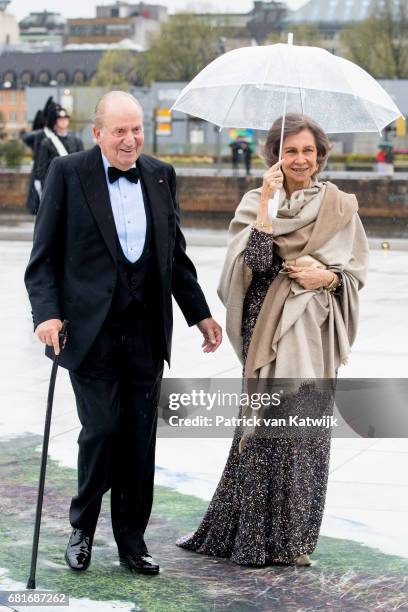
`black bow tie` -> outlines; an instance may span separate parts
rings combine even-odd
[[[129,181],[137,184],[140,177],[139,171],[135,166],[125,171],[123,171],[115,167],[108,167],[108,178],[110,183],[113,183],[121,177],[125,178]]]

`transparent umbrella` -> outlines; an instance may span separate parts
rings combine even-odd
[[[183,90],[173,105],[172,109],[196,116],[222,127],[245,128],[268,130],[275,120],[288,112],[300,113],[315,119],[327,133],[380,132],[386,126],[400,117],[401,113],[389,95],[371,75],[355,64],[320,48],[292,45],[293,35],[289,34],[288,44],[278,44],[240,48],[224,54],[205,67]],[[279,194],[275,194],[272,216],[276,216]]]
[[[172,108],[206,120],[221,127],[248,128],[268,130],[276,118],[282,115],[285,105],[287,111],[304,114],[316,120],[327,133],[371,132],[381,131],[384,127],[400,117],[401,113],[387,92],[365,71],[355,64],[320,48],[282,44],[275,45],[247,47],[231,51],[217,58],[203,69],[182,91]]]

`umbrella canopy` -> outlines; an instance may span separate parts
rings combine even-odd
[[[286,111],[304,114],[315,119],[327,133],[364,132],[379,132],[387,125],[400,117],[401,113],[389,95],[368,73],[354,63],[334,55],[321,48],[281,44],[265,46],[246,47],[231,51],[219,57],[203,69],[183,90],[172,108],[209,121],[221,127],[250,128],[262,130],[268,130],[274,121]]]

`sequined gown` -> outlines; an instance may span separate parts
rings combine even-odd
[[[177,545],[199,553],[230,559],[240,565],[261,566],[277,563],[293,564],[300,554],[311,554],[316,546],[323,514],[329,465],[330,439],[268,438],[250,438],[240,454],[238,448],[243,429],[237,427],[225,468],[213,498],[201,523],[195,532],[178,540]],[[251,231],[245,255],[245,262],[252,270],[252,281],[245,297],[242,322],[243,356],[245,362],[252,333],[264,299],[269,287],[281,268],[282,260],[273,250],[273,236],[255,229]]]

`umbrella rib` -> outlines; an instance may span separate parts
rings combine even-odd
[[[226,127],[244,127],[265,130],[269,129],[271,120],[278,111],[282,114],[281,145],[285,134],[285,123],[289,112],[294,111],[309,115],[321,123],[327,132],[381,132],[381,128],[399,116],[400,112],[385,90],[373,80],[368,73],[349,61],[334,57],[326,51],[310,48],[294,47],[288,36],[288,45],[280,44],[257,49],[254,56],[252,49],[241,49],[242,53],[226,54],[230,59],[216,65],[210,64],[182,91],[172,108],[216,124],[220,130]],[[302,72],[303,60],[309,60],[307,73]],[[333,115],[334,109],[338,109],[338,118]],[[330,74],[330,78],[325,78],[326,69]],[[245,57],[251,60],[248,66]],[[350,105],[349,112],[343,112]]]
[[[261,89],[265,86],[267,75],[269,71],[272,59],[271,56],[271,54],[269,54],[264,73],[263,81],[261,85]]]
[[[359,98],[362,102],[367,112],[371,118],[381,137],[382,133],[382,129],[384,128],[380,128],[377,124],[370,109],[369,108],[367,103],[368,101],[363,98]]]
[[[236,93],[233,98],[231,103],[227,111],[221,124],[220,125],[221,129],[224,126],[227,119],[229,113],[242,87],[242,85],[240,85]]]
[[[294,90],[299,89],[299,85],[289,85],[283,82],[276,82],[272,85],[283,88],[288,88],[288,90]],[[236,85],[257,86],[259,89],[259,81],[250,82],[248,79],[244,84],[236,83],[229,83],[228,85],[234,86]],[[306,89],[309,91],[319,91],[325,93],[328,91],[325,89],[314,87],[307,87]],[[330,89],[330,93],[345,94],[345,92],[334,87]],[[194,91],[201,89],[208,89],[208,83],[203,85],[199,85],[194,87]],[[222,88],[227,85],[224,83],[219,83],[217,84],[212,84],[211,87],[214,88]],[[359,99],[365,100],[364,96],[358,94],[354,92],[353,95]],[[174,107],[177,103],[177,99],[173,105]],[[179,99],[182,95],[180,93]]]
[[[377,123],[371,111],[368,106],[369,100],[368,100],[362,96],[359,96],[352,85],[348,76],[345,72],[344,67],[342,62],[337,61],[337,65],[339,66],[341,73],[349,85],[354,97],[360,100],[370,117],[374,125],[377,129],[380,135],[382,134],[382,129],[378,127]]]
[[[286,88],[285,94],[284,105],[284,109],[282,119],[281,134],[280,138],[279,157],[279,161],[281,161],[282,157],[283,146],[284,132],[286,118],[287,108],[287,102],[288,88]]]
[[[300,102],[302,114],[304,117],[304,109],[303,102],[302,89],[300,86],[299,88]]]

